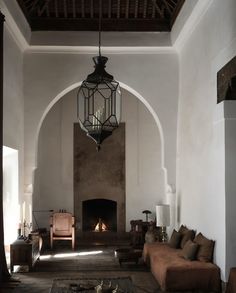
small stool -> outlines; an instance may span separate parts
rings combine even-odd
[[[120,266],[121,266],[122,262],[136,262],[134,263],[138,264],[139,259],[142,255],[142,250],[138,249],[126,248],[122,248],[120,249],[116,249],[115,252],[115,257],[118,258]]]

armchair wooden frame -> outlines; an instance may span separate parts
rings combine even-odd
[[[70,213],[65,213],[57,212],[59,213],[54,213],[50,218],[50,241],[51,249],[53,249],[53,245],[54,241],[61,240],[71,240],[72,242],[72,248],[74,251],[75,247],[75,217]]]

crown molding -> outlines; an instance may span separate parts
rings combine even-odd
[[[27,54],[28,53],[43,53],[64,54],[69,54],[67,53],[76,54],[98,54],[98,47],[96,46],[27,46],[29,47],[25,50]],[[132,47],[128,46],[120,47],[110,47],[106,46],[108,47],[101,47],[102,54],[175,54],[176,50],[172,47]]]
[[[20,31],[19,27],[14,19],[7,6],[3,0],[1,0],[0,3],[0,9],[5,18],[4,28],[8,31],[22,52],[28,48],[29,46],[29,45],[21,30]]]

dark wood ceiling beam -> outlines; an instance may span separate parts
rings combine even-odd
[[[98,19],[93,19],[93,21],[90,19],[77,19],[69,18],[65,20],[58,18],[47,18],[41,19],[35,18],[31,18],[31,26],[33,31],[53,31],[51,30],[58,31],[98,31]],[[141,31],[139,32],[146,31],[169,31],[169,24],[165,20],[151,19],[130,19],[104,18],[102,21],[102,30],[105,31]]]
[[[93,20],[94,16],[94,5],[93,0],[90,0],[90,16]]]
[[[172,12],[167,1],[165,0],[163,0],[164,5],[169,14],[171,15]]]
[[[171,2],[167,0],[166,1],[167,5],[171,8],[172,12],[175,8],[176,6],[176,3]]]
[[[111,31],[113,30],[118,31],[169,31],[171,28],[185,0],[102,0],[103,15],[103,19],[108,19],[115,22],[111,24],[111,28],[107,28],[104,30]],[[96,22],[98,17],[98,0],[17,0],[29,23],[33,30],[41,30],[38,26],[41,20],[42,26],[42,30],[46,30],[46,26],[44,22],[51,24],[48,30],[59,30],[57,26],[57,21],[64,18],[65,21],[72,20],[77,21],[81,19]],[[89,24],[85,29],[71,27],[69,30],[90,30],[91,26],[97,27],[93,24]],[[140,23],[135,30],[133,20],[140,22],[143,18],[144,24],[144,28],[142,28]],[[159,25],[146,25],[146,20],[150,20]],[[64,24],[64,28],[60,26],[60,30],[65,30],[69,25],[65,22]],[[38,18],[36,26],[32,21],[36,20]],[[55,28],[53,24],[53,17],[55,20]],[[117,20],[121,20],[118,26]],[[94,31],[98,30],[97,28],[93,29]],[[50,19],[49,22],[45,19]],[[124,20],[124,26],[122,23]],[[129,25],[125,28],[123,27]]]
[[[169,0],[170,4],[171,2],[174,8],[176,6],[176,2],[172,0]]]
[[[154,20],[155,16],[156,10],[154,1],[152,0],[152,17]]]
[[[44,12],[48,7],[49,3],[51,0],[45,0],[45,4],[41,7],[43,8],[38,7],[38,16],[42,16],[42,15]]]
[[[108,18],[111,18],[111,0],[108,0],[108,5],[107,9],[108,13]]]
[[[64,10],[63,8],[64,12],[64,17],[67,18],[68,17],[67,8],[67,0],[64,0],[63,3],[64,5],[63,6]]]
[[[117,0],[117,19],[121,18],[120,17],[120,0]]]
[[[128,19],[129,15],[129,3],[130,5],[129,0],[126,0],[125,14],[125,18]]]
[[[157,0],[153,0],[154,6],[156,10],[161,18],[162,19],[164,19],[164,14],[162,10],[160,8],[156,1]]]
[[[47,17],[51,17],[50,16],[49,6],[46,6],[46,13]]]
[[[55,15],[57,19],[59,17],[58,8],[58,2],[59,1],[55,0],[54,1]]]
[[[143,10],[143,18],[146,18],[147,10],[147,0],[144,0],[144,4],[142,5],[144,5]]]
[[[134,13],[134,18],[137,18],[138,16],[138,10],[139,0],[135,0],[135,4]]]
[[[26,6],[29,12],[27,13],[31,14],[37,7],[39,0],[35,0],[32,2],[31,3],[29,6]],[[29,8],[30,6],[30,10]]]
[[[72,12],[73,18],[76,18],[76,9],[75,0],[72,0]]]
[[[85,5],[84,0],[81,0],[81,15],[83,19],[85,16]]]

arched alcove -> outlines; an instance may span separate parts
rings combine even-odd
[[[127,231],[130,229],[129,223],[131,219],[142,218],[142,209],[149,209],[153,211],[153,220],[155,216],[154,211],[157,203],[164,200],[166,181],[166,175],[164,171],[163,161],[163,137],[161,128],[157,127],[159,124],[159,120],[156,114],[133,94],[134,90],[126,90],[127,86],[123,86],[123,121],[125,125],[125,201],[117,208],[124,211],[124,227],[120,230]],[[41,120],[38,132],[38,142],[37,169],[35,173],[33,199],[34,210],[49,208],[54,210],[65,209],[75,214],[77,219],[77,227],[81,232],[82,226],[82,204],[75,204],[74,184],[73,153],[73,124],[77,122],[76,113],[76,96],[77,88],[75,87],[66,93],[58,95],[46,110]],[[47,220],[39,215],[37,220],[42,227],[49,225]],[[100,195],[111,199],[109,192]],[[153,119],[155,114],[156,119]]]

